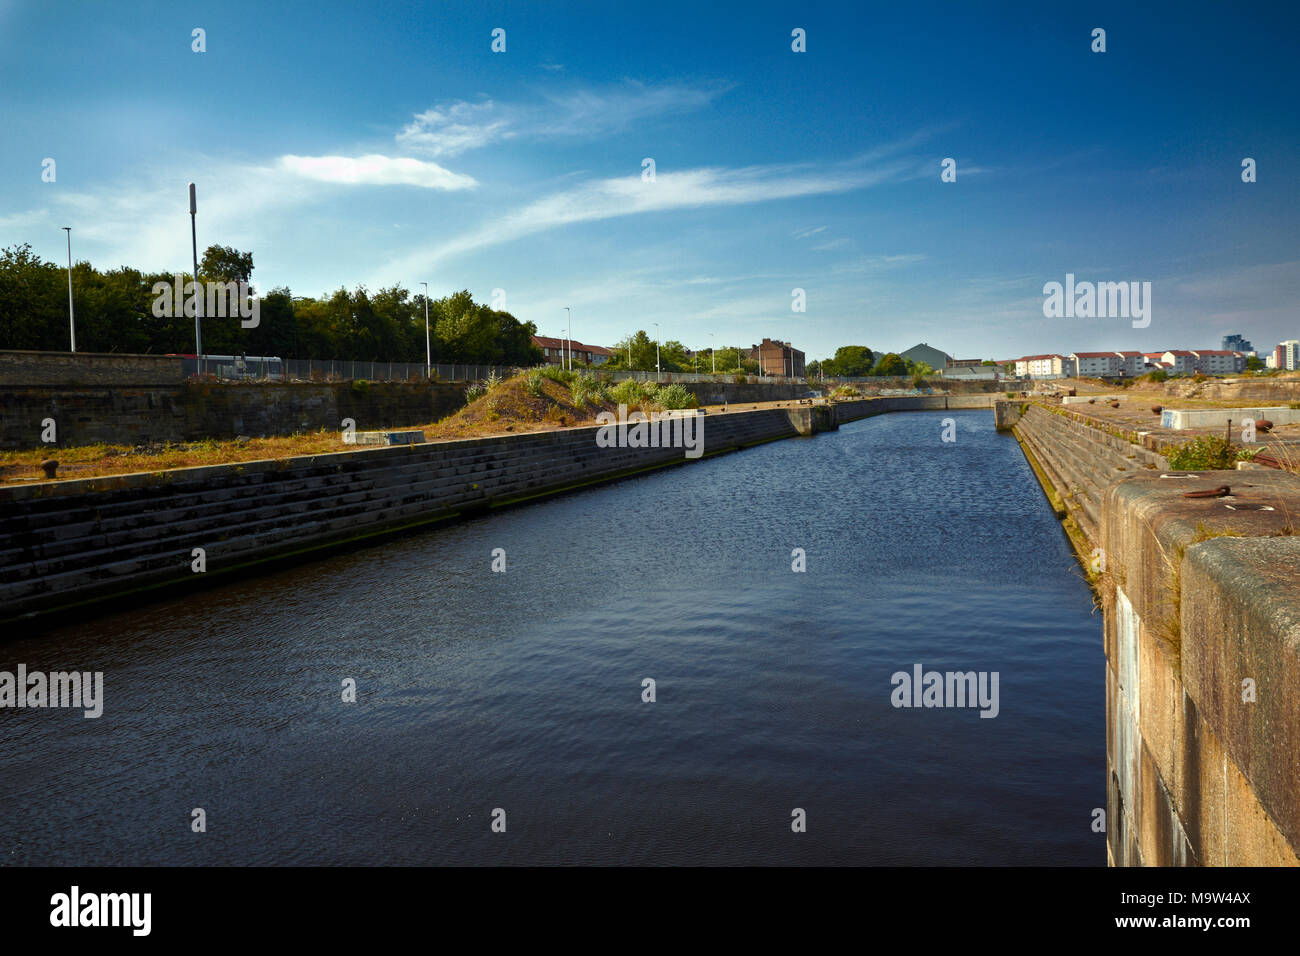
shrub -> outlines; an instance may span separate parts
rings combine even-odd
[[[1164,369],[1156,369],[1143,376],[1146,380],[1155,383],[1165,382],[1168,378],[1168,372]]]
[[[482,384],[478,383],[474,383],[467,388],[466,393],[467,404],[472,403],[486,394],[486,390]]]
[[[542,368],[541,372],[544,376],[567,386],[576,378],[576,373],[569,371],[558,365],[547,365]]]
[[[1221,436],[1199,436],[1166,452],[1166,457],[1172,470],[1232,470],[1237,459],[1237,448],[1230,442]]]
[[[609,399],[616,403],[632,406],[639,403],[642,398],[642,393],[638,383],[630,379],[624,379],[608,391]]]
[[[746,375],[742,374],[736,374],[733,379],[734,382],[738,384],[745,384],[748,380]]]
[[[361,394],[365,394],[368,392],[370,383],[366,380],[362,379],[356,379],[351,384],[351,390],[356,393]]]
[[[541,397],[543,394],[543,384],[545,377],[540,369],[533,369],[526,373],[524,384],[526,391],[531,395],[535,397]]]
[[[684,409],[698,407],[697,397],[687,390],[682,384],[674,383],[659,389],[656,396],[657,401],[666,409]]]

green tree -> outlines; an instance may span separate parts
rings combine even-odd
[[[872,350],[863,346],[844,346],[837,349],[833,358],[827,362],[827,374],[839,377],[862,377],[871,375],[876,357]]]
[[[907,368],[906,361],[899,355],[895,353],[888,353],[880,356],[873,369],[872,374],[876,376],[903,376],[907,374]]]
[[[1258,371],[1267,367],[1265,361],[1257,356],[1252,355],[1246,358],[1245,369],[1251,371]]]

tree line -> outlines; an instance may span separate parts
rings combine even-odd
[[[244,328],[235,309],[225,311],[228,318],[205,317],[202,323],[203,350],[206,354],[265,355],[299,359],[342,359],[423,363],[425,359],[425,298],[398,285],[372,291],[362,286],[340,289],[323,297],[296,296],[285,286],[260,295],[257,327]],[[193,314],[156,315],[156,282],[175,283],[174,273],[147,273],[127,266],[102,272],[82,260],[71,268],[77,351],[162,354],[195,352]],[[26,244],[0,250],[0,348],[67,351],[69,346],[67,266],[41,260]],[[433,362],[529,366],[542,362],[542,352],[532,344],[535,325],[475,301],[465,290],[428,302],[429,336]],[[252,282],[253,254],[214,244],[206,250],[199,266],[199,282]]]
[[[914,362],[895,353],[878,354],[864,346],[845,346],[837,349],[833,358],[807,363],[807,373],[809,377],[833,377],[856,378],[874,376],[926,376],[935,374],[935,370],[925,362]]]

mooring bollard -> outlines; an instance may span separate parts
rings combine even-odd
[[[53,479],[57,477],[57,471],[59,464],[58,460],[48,459],[41,462],[40,466],[44,471],[46,478]]]

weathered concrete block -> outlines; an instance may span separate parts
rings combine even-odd
[[[421,430],[393,430],[389,431],[371,431],[355,432],[353,443],[360,445],[381,445],[388,446],[397,445],[420,444],[425,443],[425,433]]]
[[[1182,573],[1183,643],[1183,674],[1187,691],[1196,701],[1202,717],[1223,742],[1227,754],[1253,786],[1260,800],[1292,846],[1300,846],[1300,537],[1271,538],[1216,538],[1188,547]]]

